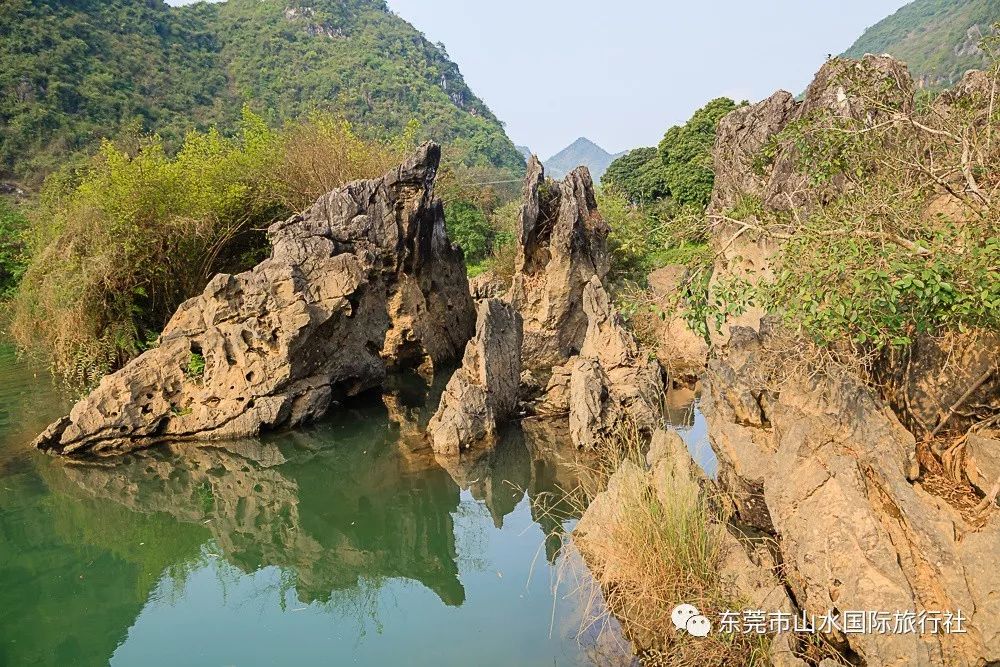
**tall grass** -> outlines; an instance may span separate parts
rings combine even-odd
[[[766,665],[769,642],[766,637],[713,633],[707,638],[696,638],[675,630],[670,616],[675,606],[682,603],[692,604],[712,620],[725,610],[742,610],[745,606],[723,575],[722,566],[733,540],[727,538],[725,525],[711,499],[696,479],[682,474],[669,474],[647,468],[644,455],[648,447],[636,427],[625,424],[606,441],[597,469],[607,477],[607,493],[594,499],[590,511],[597,513],[597,521],[584,519],[573,538],[588,564],[597,587],[591,595],[604,597],[604,611],[593,614],[588,623],[600,623],[603,614],[614,614],[638,651],[643,665]]]
[[[51,358],[54,371],[73,386],[85,388],[133,357],[155,338],[179,303],[200,292],[215,272],[237,272],[253,266],[269,252],[264,232],[269,224],[309,205],[317,196],[350,180],[380,175],[402,158],[409,135],[389,144],[366,143],[354,135],[347,123],[319,114],[276,131],[246,110],[238,136],[226,137],[215,131],[190,133],[176,155],[168,155],[160,138],[129,136],[116,143],[106,141],[82,171],[58,174],[47,181],[26,233],[29,262],[14,299],[12,333],[21,348],[40,349]]]

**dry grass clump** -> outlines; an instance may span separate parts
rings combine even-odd
[[[692,604],[714,622],[722,611],[740,611],[746,606],[729,588],[721,571],[728,547],[725,523],[721,522],[711,501],[697,481],[676,476],[654,481],[652,472],[645,468],[642,453],[646,448],[634,426],[625,425],[608,440],[601,454],[600,473],[607,475],[608,493],[596,497],[573,537],[588,564],[595,580],[588,628],[605,620],[608,613],[618,619],[639,653],[643,665],[767,665],[769,640],[765,635],[724,635],[716,631],[702,639],[674,629],[670,614],[679,603]],[[607,605],[596,604],[602,598]]]

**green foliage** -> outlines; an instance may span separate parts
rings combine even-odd
[[[617,190],[632,203],[647,204],[668,198],[678,205],[706,206],[710,198],[714,180],[711,150],[719,120],[738,106],[729,98],[717,98],[695,112],[686,124],[669,128],[657,148],[638,148],[615,160],[609,167],[601,182],[608,189]]]
[[[659,157],[663,164],[663,178],[672,197],[679,205],[692,204],[704,207],[709,202],[714,181],[714,174],[711,156],[711,149],[714,142],[717,125],[720,119],[738,106],[729,98],[717,98],[695,112],[686,125],[671,127],[658,146]]]
[[[632,203],[649,203],[669,196],[670,191],[664,177],[662,165],[657,149],[653,147],[635,148],[611,163],[600,182],[606,189],[619,191]]]
[[[1000,6],[993,0],[915,0],[868,29],[843,55],[850,58],[859,59],[866,53],[888,53],[906,62],[915,78],[932,87],[938,88],[953,85],[968,69],[983,69],[989,61],[981,51],[976,51],[976,35],[969,36],[970,28],[986,36],[990,25],[1000,20]]]
[[[524,162],[493,114],[470,90],[442,47],[431,43],[378,0],[315,0],[297,8],[279,0],[232,0],[173,8],[158,0],[85,0],[78,2],[38,2],[31,0],[5,0],[0,6],[0,128],[0,172],[35,177],[52,172],[70,154],[92,151],[104,137],[113,137],[130,127],[160,135],[169,154],[181,145],[188,131],[219,127],[224,134],[239,128],[241,104],[248,102],[274,126],[320,111],[337,113],[364,130],[365,139],[383,141],[403,133],[412,119],[419,121],[419,139],[430,138],[446,144],[448,161],[522,170]]]
[[[469,201],[456,201],[445,205],[445,216],[449,238],[462,247],[467,264],[477,264],[485,260],[489,253],[493,234],[484,212]]]
[[[843,86],[870,109],[859,121],[819,111],[791,125],[766,147],[760,162],[772,161],[779,150],[794,156],[797,174],[806,178],[811,199],[787,212],[765,210],[758,199],[746,198],[727,217],[751,222],[755,229],[781,240],[780,250],[772,261],[775,277],[753,283],[733,277],[728,284],[717,283],[704,303],[707,315],[715,324],[753,304],[781,316],[789,327],[824,348],[859,353],[910,345],[917,337],[980,328],[1000,331],[1000,203],[994,198],[1000,184],[1000,149],[993,137],[999,116],[986,95],[970,95],[954,104],[919,107],[909,115],[888,92],[897,83],[859,64],[845,63]]]
[[[613,281],[644,284],[647,276],[652,270],[668,264],[697,264],[707,252],[706,233],[703,217],[695,207],[677,207],[668,201],[656,206],[637,206],[630,203],[621,195],[614,191],[602,191],[598,197],[599,210],[610,226],[609,245],[612,255],[611,277]]]
[[[205,359],[203,355],[197,352],[192,351],[189,360],[185,373],[190,378],[197,379],[204,377],[205,367]]]
[[[62,173],[48,180],[28,233],[30,261],[15,299],[13,333],[23,348],[38,345],[51,354],[56,371],[75,385],[90,385],[137,354],[153,338],[181,302],[201,291],[214,273],[241,271],[256,263],[268,249],[262,230],[274,221],[306,206],[316,195],[351,180],[379,175],[401,160],[402,140],[386,145],[361,142],[340,120],[318,115],[279,131],[270,129],[260,118],[245,110],[238,138],[227,138],[214,130],[190,133],[175,156],[168,155],[161,137],[133,137],[117,145],[104,141],[99,152],[79,174]]]
[[[27,260],[23,237],[28,225],[27,220],[15,205],[0,196],[0,300],[8,298],[16,287],[25,269]]]
[[[785,249],[777,281],[762,291],[762,301],[774,309],[779,306],[786,320],[824,346],[847,339],[856,346],[884,347],[909,345],[916,335],[979,327],[1000,329],[1000,278],[996,272],[1000,262],[1000,238],[976,226],[942,219],[917,243],[927,254],[875,237],[834,234],[817,238],[816,233],[829,219],[812,221],[809,232],[794,237]],[[856,203],[849,199],[839,204],[836,209]]]

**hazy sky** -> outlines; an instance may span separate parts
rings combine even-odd
[[[796,94],[803,90],[828,53],[841,53],[869,26],[906,4],[906,0],[699,0],[670,1],[627,0],[387,0],[391,9],[422,31],[433,42],[443,42],[470,86],[504,123],[513,142],[526,145],[545,158],[584,135],[612,152],[644,145],[655,145],[668,126],[685,121],[695,109],[716,96],[758,100],[782,87]]]

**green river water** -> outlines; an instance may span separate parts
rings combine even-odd
[[[542,436],[514,429],[497,448],[475,460],[441,466],[427,451],[419,432],[426,415],[423,390],[414,383],[345,407],[320,424],[303,431],[209,447],[177,445],[103,464],[71,464],[34,452],[27,445],[38,431],[69,407],[45,373],[0,346],[0,665],[248,666],[253,665],[539,665],[622,664],[627,647],[613,625],[596,640],[594,629],[580,636],[581,620],[590,615],[585,569],[559,544],[576,517],[558,497],[577,483],[574,466]]]

